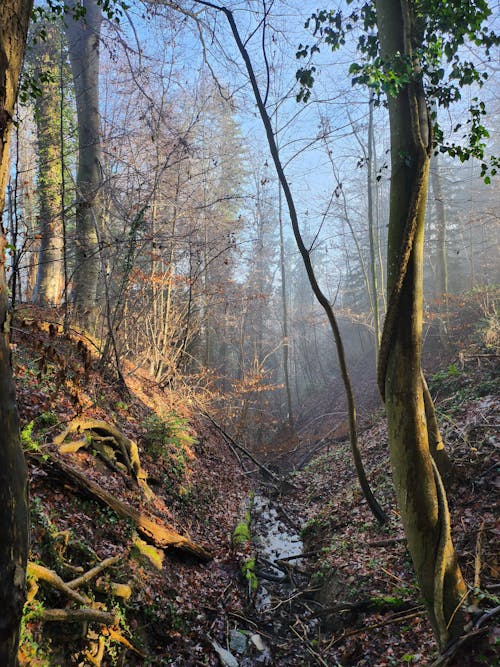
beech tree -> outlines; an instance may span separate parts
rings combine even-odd
[[[383,333],[379,358],[378,381],[386,405],[390,451],[395,489],[412,559],[434,631],[440,646],[444,647],[450,638],[460,635],[464,624],[461,609],[467,593],[451,539],[450,521],[445,490],[440,475],[431,455],[433,433],[430,428],[431,415],[426,413],[421,367],[423,293],[423,260],[425,209],[432,140],[432,124],[421,77],[415,71],[412,80],[400,86],[396,93],[388,96],[391,137],[391,182],[388,257],[388,288],[391,295]],[[416,27],[413,3],[388,0],[378,0],[376,4],[381,57],[386,67],[391,67],[400,54],[413,64],[417,46],[422,36]]]
[[[59,306],[64,287],[63,260],[64,243],[62,219],[62,180],[60,115],[61,111],[60,69],[64,66],[59,62],[60,34],[56,24],[47,24],[43,25],[44,39],[39,38],[31,51],[35,78],[43,92],[37,99],[34,113],[37,130],[37,158],[38,164],[37,183],[40,244],[36,283],[33,300],[41,305]]]
[[[496,173],[498,161],[492,157],[489,167],[485,159],[485,140],[488,134],[481,121],[485,113],[484,104],[476,97],[470,107],[469,132],[457,142],[446,143],[430,107],[431,100],[444,108],[459,99],[463,85],[472,84],[480,85],[487,76],[470,62],[461,59],[459,49],[468,40],[481,47],[488,58],[491,47],[499,42],[498,37],[483,24],[491,12],[486,2],[442,4],[424,0],[377,0],[358,7],[346,18],[341,11],[321,11],[311,17],[314,33],[335,50],[345,43],[347,34],[360,18],[366,30],[357,43],[365,61],[351,65],[354,83],[362,83],[386,94],[389,113],[391,142],[391,179],[387,269],[388,304],[378,360],[378,385],[386,404],[390,451],[395,489],[412,559],[434,632],[441,648],[460,635],[464,624],[463,606],[467,593],[451,539],[448,505],[439,469],[443,447],[431,398],[421,370],[423,289],[424,223],[430,160],[434,148],[465,161],[472,156],[482,160],[482,176]],[[300,96],[306,100],[314,80],[314,66],[298,70],[297,77],[303,86]],[[298,55],[305,57],[320,49],[317,44],[312,47],[300,45]],[[443,58],[447,67],[439,66]]]
[[[99,64],[100,32],[102,20],[102,11],[97,0],[83,0],[81,4],[72,0],[68,4],[70,11],[65,18],[70,60],[75,90],[78,126],[78,169],[76,183],[76,218],[75,263],[73,274],[73,299],[77,316],[81,323],[91,327],[95,322],[97,307],[97,290],[100,265],[98,238],[98,228],[101,216],[99,201],[101,182],[100,118],[99,113]]]
[[[19,626],[25,598],[25,575],[28,552],[28,512],[26,471],[19,433],[19,419],[15,399],[10,354],[10,340],[8,302],[8,292],[5,273],[6,241],[2,232],[0,247],[0,422],[2,426],[0,433],[0,664],[11,667],[17,663],[17,649],[19,638]],[[31,0],[3,0],[0,4],[0,211],[3,211],[9,159],[9,139],[13,118],[19,75],[24,53],[29,19],[32,6]]]

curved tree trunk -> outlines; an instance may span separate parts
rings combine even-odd
[[[379,386],[386,403],[390,450],[395,489],[410,551],[423,597],[428,609],[433,630],[442,648],[464,628],[461,607],[466,595],[466,587],[459,569],[451,539],[448,506],[441,477],[431,455],[430,445],[436,445],[435,425],[432,421],[433,403],[425,405],[421,365],[423,291],[423,261],[424,219],[431,147],[431,125],[422,83],[416,70],[412,83],[402,86],[398,94],[388,98],[391,136],[391,184],[388,250],[388,287],[390,296],[379,357]],[[412,47],[418,38],[412,20],[413,3],[406,0],[376,0],[376,7],[382,58],[389,68],[400,53],[412,58]]]
[[[101,215],[99,203],[101,181],[99,94],[98,82],[99,78],[99,54],[102,14],[96,0],[83,0],[82,5],[86,11],[83,18],[75,19],[68,13],[66,20],[66,29],[71,67],[74,81],[77,111],[79,148],[78,157],[76,212],[75,264],[73,272],[73,299],[77,317],[82,325],[92,328],[95,323],[97,307],[97,291],[100,263],[98,239],[98,227]],[[79,4],[74,0],[68,3],[72,11]]]
[[[295,240],[303,261],[310,284],[315,297],[324,310],[329,322],[336,346],[340,370],[346,398],[348,413],[350,444],[356,471],[363,494],[372,513],[381,524],[386,522],[387,516],[377,501],[371,490],[362,461],[357,432],[357,420],[353,390],[348,370],[343,343],[337,321],[330,303],[318,284],[309,253],[304,243],[300,230],[298,218],[292,193],[284,172],[269,116],[260,92],[250,58],[242,41],[232,12],[226,8],[203,1],[206,6],[210,6],[223,12],[228,21],[239,51],[244,61],[251,83],[258,109],[265,129],[270,151],[275,167],[287,204]]]
[[[19,419],[16,406],[10,356],[9,333],[8,293],[5,275],[5,238],[2,234],[0,245],[0,471],[0,665],[7,667],[12,667],[16,664],[20,622],[25,598],[25,576],[29,537],[27,491],[25,463],[19,435]],[[31,0],[1,0],[0,5],[0,214],[4,207],[9,155],[9,138],[12,122],[19,74],[24,52],[27,30],[32,4]]]

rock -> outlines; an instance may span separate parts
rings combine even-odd
[[[221,662],[224,667],[239,667],[239,664],[236,658],[228,651],[221,646],[215,641],[213,641],[212,644],[214,648],[218,655]]]
[[[250,638],[250,640],[254,645],[258,651],[263,652],[267,649],[260,635],[258,634],[253,634]]]
[[[237,629],[233,629],[230,633],[230,646],[231,650],[237,653],[242,654],[246,651],[247,645],[247,638],[245,634],[241,631]]]

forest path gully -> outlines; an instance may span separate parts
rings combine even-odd
[[[341,391],[328,391],[301,415],[302,428],[294,438],[278,435],[269,451],[250,451],[229,434],[229,427],[207,407],[195,407],[183,396],[165,391],[135,369],[124,368],[128,389],[126,395],[96,367],[88,341],[76,333],[65,335],[41,313],[30,311],[18,319],[15,330],[15,370],[23,437],[30,477],[32,532],[28,595],[20,654],[20,666],[113,665],[342,666],[428,665],[436,659],[436,646],[419,596],[392,490],[385,426],[376,397],[361,385],[361,447],[371,487],[390,518],[381,528],[370,513],[358,487],[345,434]],[[455,478],[448,483],[454,538],[464,576],[471,585],[470,614],[473,637],[447,665],[498,665],[498,630],[494,623],[498,603],[498,525],[497,520],[499,424],[498,354],[472,347],[432,375],[444,437],[455,465]],[[488,622],[473,628],[480,609],[490,612]]]

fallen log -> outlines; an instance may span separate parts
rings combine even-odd
[[[203,547],[193,542],[188,538],[178,533],[174,530],[143,515],[140,511],[117,498],[103,489],[95,482],[76,469],[67,464],[57,457],[53,456],[46,460],[33,454],[29,453],[30,458],[36,458],[37,464],[53,474],[63,478],[65,482],[70,481],[93,498],[111,508],[120,516],[133,521],[139,533],[156,546],[162,548],[172,547],[188,553],[204,561],[211,560],[211,554]]]

